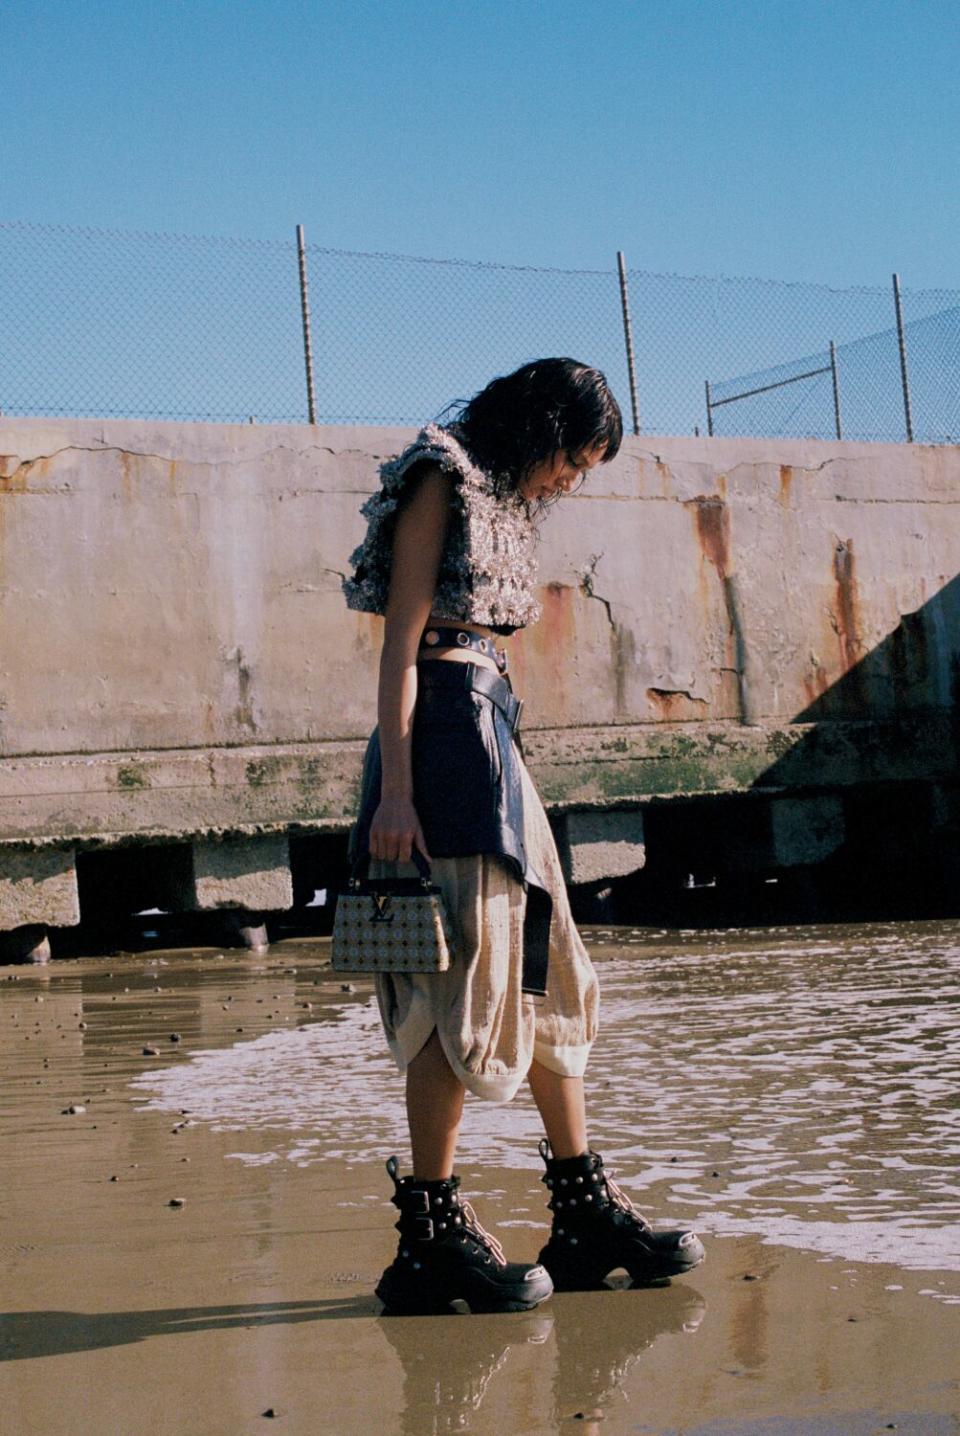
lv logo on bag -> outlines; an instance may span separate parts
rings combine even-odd
[[[394,918],[394,913],[388,910],[391,898],[390,894],[375,893],[370,895],[372,903],[371,920],[376,923],[385,923],[392,922]]]

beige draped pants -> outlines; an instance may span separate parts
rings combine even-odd
[[[523,931],[526,894],[501,858],[485,855],[432,859],[433,880],[441,889],[453,929],[453,961],[448,972],[436,974],[377,974],[377,996],[387,1042],[402,1072],[436,1030],[452,1070],[470,1092],[492,1102],[509,1102],[521,1085],[533,1060],[565,1076],[582,1076],[598,1028],[598,987],[595,971],[572,918],[557,851],[546,813],[522,759],[525,843],[532,868],[541,875],[553,902],[546,997],[522,994]],[[373,862],[371,877],[407,870],[405,866]]]

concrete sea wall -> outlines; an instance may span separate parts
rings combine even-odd
[[[677,437],[627,439],[621,455],[549,516],[541,537],[542,623],[509,641],[515,687],[524,697],[526,755],[556,827],[570,881],[599,884],[657,861],[677,872],[730,867],[769,873],[822,863],[894,808],[914,815],[918,833],[956,833],[956,707],[960,649],[960,448]],[[339,582],[363,528],[358,507],[376,484],[377,463],[405,443],[410,430],[199,425],[108,420],[0,419],[0,928],[78,923],[77,855],[149,844],[172,906],[277,910],[291,905],[290,843],[308,835],[345,833],[355,804],[363,744],[372,725],[381,620],[346,611]]]

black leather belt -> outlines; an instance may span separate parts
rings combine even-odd
[[[508,664],[507,655],[504,650],[496,648],[492,639],[465,629],[443,626],[430,626],[425,629],[420,640],[420,649],[460,648],[478,652],[494,659],[500,672],[505,674]]]
[[[465,665],[467,672],[465,686],[472,691],[483,693],[501,711],[515,733],[519,730],[524,701],[513,693],[508,680],[481,666]]]

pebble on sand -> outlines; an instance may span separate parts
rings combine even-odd
[[[181,1036],[178,1032],[174,1032],[170,1034],[170,1041],[174,1043],[178,1043],[182,1040]]]
[[[185,1198],[181,1197],[173,1197],[168,1201],[168,1206],[172,1208],[182,1208],[185,1204]]]
[[[62,1110],[62,1115],[78,1115],[86,1112],[86,1107],[78,1104],[72,1104]]]

